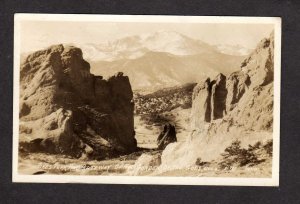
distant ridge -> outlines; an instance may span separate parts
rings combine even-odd
[[[207,77],[214,77],[220,72],[228,74],[238,70],[244,56],[240,56],[228,55],[221,52],[215,47],[201,41],[192,39],[179,33],[171,31],[159,31],[152,34],[140,36],[131,36],[103,44],[94,45],[92,44],[79,46],[83,49],[84,56],[90,61],[91,67],[91,72],[97,75],[103,75],[105,78],[119,71],[123,72],[129,76],[133,90],[153,88],[157,87],[157,89],[189,83],[196,83]]]

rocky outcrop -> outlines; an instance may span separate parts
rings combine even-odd
[[[170,124],[166,124],[165,126],[164,124],[164,128],[163,130],[158,137],[157,140],[158,149],[161,150],[165,149],[166,146],[171,143],[176,142],[177,142],[177,140],[175,126],[174,126]]]
[[[233,141],[238,140],[246,146],[272,138],[273,126],[273,108],[274,96],[273,91],[274,59],[274,37],[272,32],[269,38],[262,40],[257,47],[242,63],[240,71],[235,72],[226,77],[220,74],[213,80],[208,79],[196,86],[193,93],[193,101],[191,113],[191,124],[193,131],[187,141],[175,143],[168,145],[162,154],[162,165],[187,166],[194,165],[198,158],[209,160],[214,160],[218,158],[225,148],[229,146]]]
[[[257,47],[257,49],[245,59],[241,66],[241,70],[231,74],[227,77],[220,73],[212,82],[209,78],[203,83],[196,86],[193,93],[192,117],[192,127],[195,129],[202,128],[215,120],[224,118],[226,121],[230,120],[230,123],[245,127],[246,129],[265,130],[270,129],[272,125],[273,95],[273,54],[274,38],[272,33],[270,38],[262,40]],[[261,127],[258,127],[257,121],[261,121]]]
[[[216,78],[215,83],[213,83],[211,93],[211,120],[222,118],[224,114],[225,116],[226,104],[227,91],[226,86],[226,78],[223,74],[219,74]]]
[[[251,131],[272,131],[273,123],[273,103],[274,99],[273,90],[274,66],[274,34],[272,33],[269,38],[264,39],[259,43],[257,47],[242,64],[241,71],[232,74],[227,81],[227,87],[229,95],[226,102],[229,111],[225,120],[232,120],[232,126],[241,127],[246,130]]]
[[[193,97],[192,96],[193,100],[191,115],[191,119],[192,127],[202,127],[204,123],[210,122],[211,120],[211,89],[213,82],[210,81],[209,77],[204,83],[200,83],[194,88]]]
[[[227,80],[226,87],[227,91],[226,106],[226,112],[228,112],[232,110],[237,104],[251,83],[249,75],[245,74],[244,73],[239,71],[240,72],[235,72],[230,75]]]
[[[193,94],[192,117],[191,115],[192,121],[192,128],[203,127],[207,123],[211,122],[211,120],[222,118],[226,111],[226,99],[227,95],[226,82],[226,78],[223,74],[219,74],[214,81],[210,81],[210,78],[207,78],[205,82],[202,85],[201,83],[195,87]]]
[[[133,112],[134,106],[132,101],[133,95],[128,77],[124,76],[121,72],[105,80],[100,76],[96,76],[90,73],[90,64],[82,58],[82,51],[78,48],[70,46],[57,45],[41,51],[36,52],[28,56],[21,65],[20,72],[20,126],[24,130],[30,129],[32,131],[20,131],[20,141],[28,151],[32,149],[29,144],[34,143],[35,150],[56,153],[64,153],[71,154],[75,152],[85,153],[84,141],[90,141],[94,142],[97,140],[86,140],[91,137],[88,129],[92,129],[94,133],[94,137],[98,137],[108,141],[110,150],[120,153],[125,153],[134,151],[136,147],[136,141],[134,137]],[[97,144],[87,144],[90,146],[97,146]],[[46,141],[51,141],[48,146]],[[47,149],[48,147],[53,146],[53,148]]]
[[[20,151],[35,152],[60,153],[70,155],[76,157],[80,156],[84,147],[84,145],[80,139],[74,132],[72,126],[72,118],[73,116],[71,111],[61,108],[56,111],[45,117],[34,121],[21,122],[20,127],[20,134],[21,138],[20,145]]]

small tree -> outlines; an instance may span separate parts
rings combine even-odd
[[[248,164],[253,165],[259,163],[260,163],[260,161],[257,157],[253,150],[259,148],[260,144],[261,143],[258,143],[253,146],[249,146],[249,149],[241,148],[241,142],[237,140],[231,143],[231,145],[225,149],[223,154],[221,154],[223,157],[223,161],[219,163],[219,167],[222,169],[231,169],[234,164],[236,164],[241,167],[246,165]]]

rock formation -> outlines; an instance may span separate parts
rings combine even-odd
[[[211,87],[212,83],[209,77],[204,83],[200,83],[194,88],[193,97],[192,114],[191,118],[192,120],[191,122],[193,127],[199,127],[203,126],[204,123],[212,121],[211,120]]]
[[[231,144],[231,142],[237,139],[241,141],[243,145],[246,145],[272,138],[273,124],[273,103],[274,99],[273,90],[274,60],[274,34],[272,33],[269,38],[264,39],[260,42],[255,50],[245,59],[241,65],[240,71],[235,72],[226,77],[221,73],[213,80],[208,78],[204,82],[200,83],[194,88],[192,109],[191,114],[191,124],[194,131],[191,133],[190,137],[186,142],[170,144],[163,152],[162,157],[162,164],[167,165],[177,164],[186,165],[190,165],[195,164],[197,158],[216,159],[225,148]]]
[[[246,74],[240,71],[239,72],[235,72],[230,75],[227,80],[227,90],[226,109],[227,112],[231,111],[239,101],[241,97],[242,97],[246,90],[249,86],[251,82],[250,79],[249,75]]]
[[[270,38],[261,41],[256,50],[245,59],[241,66],[241,70],[233,73],[226,78],[221,72],[212,82],[209,78],[204,82],[199,84],[195,87],[193,94],[192,119],[192,125],[194,129],[199,128],[203,128],[205,124],[208,124],[217,119],[234,120],[234,122],[249,129],[258,130],[267,130],[272,127],[273,95],[273,48],[274,44],[273,33]],[[253,124],[261,120],[260,127],[255,127],[259,124]],[[255,116],[255,118],[249,116],[251,115]]]
[[[226,111],[226,98],[227,94],[226,83],[226,78],[223,74],[219,74],[215,80],[211,81],[208,77],[205,82],[201,84],[201,83],[196,86],[193,93],[192,119],[192,125],[195,129],[195,127],[203,127],[204,124],[210,122],[213,120],[221,118],[225,115]]]
[[[223,74],[219,74],[216,79],[212,86],[211,95],[211,120],[213,120],[221,118],[225,115],[226,111],[226,99],[227,95],[226,82],[226,78]]]
[[[174,126],[170,124],[166,124],[165,126],[164,124],[164,128],[163,130],[158,137],[157,140],[158,149],[161,150],[165,149],[166,146],[171,143],[176,142],[177,142],[175,126]]]
[[[90,64],[82,58],[82,51],[78,48],[70,46],[57,45],[34,53],[29,55],[21,65],[20,72],[20,144],[20,148],[27,151],[39,151],[53,153],[63,153],[78,156],[85,152],[87,146],[94,147],[94,154],[100,157],[106,155],[101,155],[103,148],[107,150],[106,152],[125,153],[134,151],[136,147],[136,141],[134,137],[133,111],[134,105],[132,101],[133,95],[128,77],[124,76],[121,72],[105,81],[101,76],[95,76],[90,73]]]

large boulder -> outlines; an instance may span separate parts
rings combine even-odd
[[[45,117],[34,121],[20,122],[20,133],[22,137],[20,139],[20,150],[27,152],[44,152],[54,154],[67,154],[75,157],[79,157],[83,151],[84,145],[76,134],[73,132],[72,123],[73,116],[71,111],[60,108],[56,111]]]
[[[165,125],[163,130],[158,137],[157,140],[158,149],[161,150],[165,149],[168,144],[172,143],[177,142],[177,140],[175,126],[171,124],[167,124]]]

